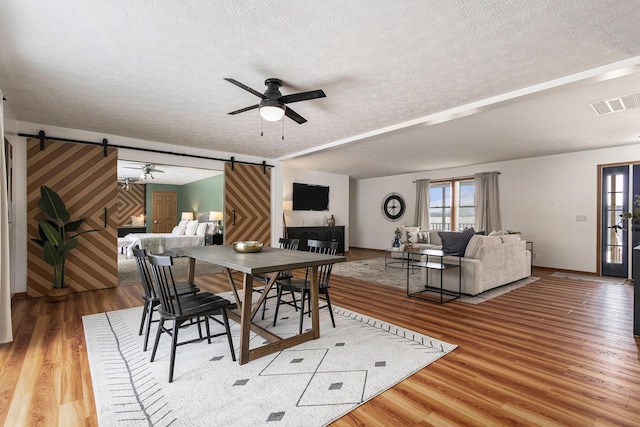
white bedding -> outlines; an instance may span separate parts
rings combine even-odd
[[[186,247],[203,246],[205,241],[205,236],[199,235],[177,235],[169,233],[129,233],[124,238],[127,242],[127,258],[133,257],[133,248],[137,245],[142,248],[153,254],[157,254],[181,247]]]

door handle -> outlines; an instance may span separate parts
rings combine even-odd
[[[157,220],[154,220],[153,223],[156,224],[157,224]]]

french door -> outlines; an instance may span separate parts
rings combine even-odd
[[[625,277],[631,277],[631,268],[629,248],[640,245],[640,225],[639,221],[622,220],[620,216],[623,212],[630,212],[637,207],[638,197],[634,196],[634,206],[630,202],[631,197],[640,191],[640,164],[606,167],[602,168],[602,177],[601,210],[602,217],[601,228],[601,272],[602,276]]]

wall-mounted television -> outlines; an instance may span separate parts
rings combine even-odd
[[[329,186],[312,185],[299,183],[293,183],[293,192],[292,196],[293,206],[293,210],[312,211],[329,211]]]

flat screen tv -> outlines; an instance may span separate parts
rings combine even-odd
[[[293,193],[292,197],[293,205],[293,210],[312,211],[329,211],[329,186],[312,185],[297,183],[293,183]]]

